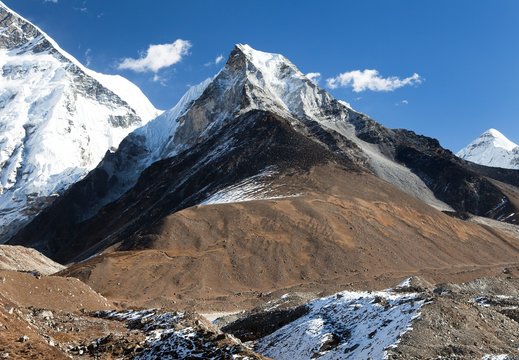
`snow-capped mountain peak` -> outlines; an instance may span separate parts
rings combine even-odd
[[[119,75],[110,75],[99,73],[87,68],[69,53],[61,48],[53,39],[37,26],[33,24],[0,1],[0,21],[3,25],[9,21],[10,26],[2,26],[0,29],[0,49],[14,50],[18,53],[46,51],[51,53],[58,57],[62,57],[77,67],[86,74],[92,77],[127,103],[134,109],[138,116],[142,118],[146,122],[160,115],[163,111],[156,109],[142,92],[136,85]]]
[[[492,128],[491,128],[481,135],[481,138],[490,139],[495,147],[501,148],[507,150],[507,151],[511,151],[518,146],[518,145],[509,140],[507,137],[497,130]]]
[[[323,107],[327,107],[333,102],[338,103],[331,96],[303,74],[292,62],[282,55],[255,50],[247,44],[237,44],[234,49],[224,71],[235,71],[241,67],[246,85],[245,89],[250,105],[242,110],[247,111],[251,109],[267,109],[276,113],[306,118],[317,121],[321,121],[327,117],[322,111]]]
[[[100,74],[86,68],[73,57],[62,49],[43,31],[0,2],[0,234],[0,242],[4,241],[3,235],[12,233],[18,227],[29,220],[51,201],[54,196],[62,192],[70,185],[80,179],[100,162],[107,150],[115,149],[127,134],[160,114],[136,86],[122,77]]]
[[[504,135],[496,129],[489,129],[469,144],[469,145],[458,152],[457,156],[463,159],[482,165],[496,167],[515,169],[519,169],[519,146],[510,140]]]

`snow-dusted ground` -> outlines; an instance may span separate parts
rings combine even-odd
[[[484,360],[513,360],[513,358],[506,354],[500,354],[498,355],[486,355],[481,359]]]
[[[459,157],[468,161],[483,165],[495,167],[515,169],[519,169],[519,146],[511,141],[496,129],[489,129],[456,154]]]
[[[188,320],[188,316],[182,312],[161,312],[157,310],[152,309],[137,311],[133,310],[123,311],[105,311],[96,313],[99,317],[126,322],[129,327],[143,331],[146,337],[146,344],[143,350],[132,359],[137,360],[170,359],[204,359],[211,360],[228,359],[245,360],[253,358],[243,355],[243,346],[235,339],[227,338],[231,341],[224,345],[218,342],[224,339],[223,335],[215,338],[216,333],[211,335],[211,330],[203,327],[199,320]]]
[[[385,359],[387,349],[396,345],[403,334],[411,329],[413,320],[419,317],[424,300],[414,293],[395,293],[391,291],[369,292],[353,292],[345,291],[325,298],[314,300],[308,304],[310,309],[309,313],[258,341],[255,348],[257,352],[277,360],[292,359],[311,359],[317,357],[324,360],[337,359]]]
[[[242,202],[256,200],[271,200],[278,199],[301,196],[301,194],[294,194],[274,195],[275,190],[269,180],[269,178],[275,175],[276,171],[272,170],[268,170],[246,179],[236,184],[230,186],[215,193],[203,201],[200,205],[206,205]]]

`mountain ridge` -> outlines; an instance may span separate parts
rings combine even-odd
[[[283,157],[274,150],[275,155],[253,163],[254,151],[265,152],[283,145],[285,139],[298,138],[313,144],[313,153],[323,153],[321,165],[333,158],[351,171],[359,171],[374,175],[403,191],[441,210],[486,216],[514,223],[517,219],[516,202],[510,200],[500,187],[491,181],[493,173],[479,174],[480,169],[471,167],[440,146],[437,140],[418,135],[411,131],[388,129],[363,114],[358,113],[336,100],[304,76],[291,62],[281,55],[261,52],[246,45],[236,45],[223,69],[214,77],[191,89],[175,108],[126,137],[117,151],[107,155],[96,169],[74,186],[13,239],[12,243],[34,246],[49,256],[58,256],[60,261],[80,260],[119,242],[138,237],[140,232],[163,217],[186,208],[204,204],[229,187],[253,199],[236,185],[254,179],[254,187],[266,190],[264,173],[277,169],[276,177],[282,177],[294,170],[285,165]],[[259,135],[279,130],[286,135],[270,143]],[[501,173],[499,180],[514,183],[519,178],[516,172]],[[258,131],[262,121],[271,124],[272,129]],[[298,194],[297,188],[285,193],[277,193],[276,197]],[[301,159],[314,156],[302,149]],[[255,191],[256,198],[270,197]],[[222,174],[219,168],[228,168],[228,172]]]

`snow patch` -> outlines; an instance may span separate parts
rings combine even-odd
[[[258,341],[255,350],[264,355],[278,360],[291,359],[311,359],[317,357],[324,360],[349,358],[354,359],[382,359],[387,357],[386,350],[397,345],[401,336],[412,328],[412,322],[419,317],[424,300],[416,294],[397,294],[390,291],[370,292],[353,292],[345,291],[325,298],[314,300],[308,304],[310,309],[309,313]]]
[[[197,320],[189,319],[186,313],[180,312],[162,312],[156,309],[147,309],[149,310],[107,311],[98,312],[94,315],[103,318],[124,321],[130,329],[141,329],[146,337],[144,349],[132,359],[137,360],[168,359],[210,359],[214,360],[221,359],[240,359],[245,360],[250,358],[239,353],[242,347],[238,341],[232,338],[235,344],[229,343],[224,346],[218,344],[214,336]]]
[[[243,202],[257,200],[271,200],[302,196],[302,194],[274,195],[273,196],[274,190],[268,180],[269,177],[273,177],[277,172],[270,169],[259,174],[246,179],[236,184],[230,186],[215,193],[199,204],[200,205],[208,205]]]

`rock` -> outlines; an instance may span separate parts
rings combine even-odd
[[[54,317],[52,312],[47,310],[45,310],[41,312],[39,316],[43,319],[46,320],[52,320]]]
[[[18,343],[19,342],[23,343],[29,341],[29,337],[25,335],[24,335],[18,339]]]

